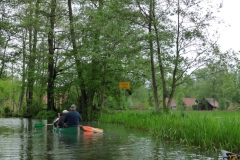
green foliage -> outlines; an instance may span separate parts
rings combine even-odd
[[[21,110],[20,109],[18,115],[21,117],[25,117],[26,113],[27,115],[26,108],[27,107],[22,107]]]
[[[181,91],[180,94],[178,94],[178,97],[175,98],[175,100],[177,104],[176,104],[176,107],[178,110],[185,111],[186,110],[186,106],[185,103],[183,102],[183,99],[182,99],[183,97],[182,97],[183,95],[181,95]],[[181,95],[181,96],[180,96]]]
[[[144,86],[139,87],[137,90],[136,88],[134,92],[131,96],[132,103],[131,106],[132,108],[145,109],[149,108],[150,107],[149,104],[149,100],[150,90]]]
[[[195,110],[197,110],[197,106],[199,105],[195,104],[193,106],[192,104],[192,109]]]
[[[91,113],[90,120],[93,121],[98,121],[98,120],[100,116],[100,112],[99,108],[97,109],[92,111]],[[106,110],[102,112],[106,113],[110,113]],[[83,116],[83,118],[84,118],[84,117]]]
[[[49,111],[44,110],[40,111],[37,115],[37,118],[42,119],[53,119],[57,117],[57,113],[53,111]]]
[[[106,100],[106,104],[105,107],[108,108],[115,109],[119,108],[119,106],[112,96],[108,96]]]
[[[12,112],[11,108],[8,106],[6,106],[1,109],[3,110],[0,110],[0,115],[3,116],[11,116]]]
[[[11,111],[10,107],[9,106],[5,106],[7,107],[4,107],[4,112],[5,114],[9,114]]]
[[[191,39],[195,37],[202,38],[203,38],[203,36],[201,32],[199,30],[195,29],[193,31],[189,31],[185,32],[185,36],[184,34],[185,39]]]
[[[226,110],[229,105],[227,105],[223,99],[220,99],[219,101],[218,99],[219,105],[218,109],[221,110]]]
[[[185,104],[181,103],[177,105],[177,109],[183,111],[187,110],[186,109],[186,108]]]
[[[1,80],[0,78],[0,104],[2,104],[9,99],[10,99],[12,85],[11,81],[7,79],[8,80]]]
[[[212,45],[208,37],[207,26],[215,18],[198,6],[198,0],[183,2],[179,7],[180,15],[179,32],[176,32],[176,23],[171,17],[179,12],[175,12],[178,4],[174,1],[167,11],[161,10],[161,6],[169,5],[162,1],[156,1],[155,5],[150,5],[149,1],[139,1],[139,6],[145,6],[147,10],[152,10],[156,16],[150,17],[139,8],[131,8],[133,1],[107,1],[100,5],[93,5],[94,1],[87,1],[78,9],[74,11],[73,22],[69,23],[69,18],[61,13],[69,13],[66,6],[56,5],[55,28],[53,32],[56,43],[55,48],[66,48],[48,55],[49,47],[42,35],[49,35],[49,23],[44,23],[49,17],[52,5],[41,3],[40,9],[28,1],[18,2],[23,7],[19,8],[15,5],[4,3],[11,13],[4,13],[4,21],[0,22],[2,28],[0,38],[0,45],[2,49],[7,48],[6,56],[1,57],[0,63],[4,64],[3,72],[7,75],[16,75],[23,78],[21,84],[14,80],[0,80],[0,105],[9,100],[19,105],[19,94],[33,91],[33,97],[31,105],[21,108],[20,115],[24,115],[27,111],[44,118],[50,116],[41,112],[45,107],[42,101],[42,96],[47,94],[47,80],[53,78],[48,76],[48,66],[55,66],[49,70],[54,71],[54,87],[52,95],[56,100],[65,99],[58,109],[69,108],[72,103],[81,102],[83,107],[100,106],[105,99],[104,112],[110,108],[117,109],[125,109],[129,107],[129,99],[132,108],[148,109],[153,106],[152,91],[143,85],[145,81],[151,82],[151,75],[149,55],[149,40],[153,41],[154,47],[153,51],[155,71],[157,82],[157,91],[163,91],[163,85],[166,81],[166,94],[173,92],[177,99],[184,97],[193,97],[200,99],[207,97],[215,97],[223,102],[225,106],[231,101],[240,103],[239,99],[240,91],[238,87],[239,81],[238,70],[228,70],[235,67],[225,66],[232,62],[227,53],[222,55],[218,49],[213,53],[220,56],[208,59],[211,49]],[[130,92],[126,93],[126,99],[118,88],[118,82],[123,81],[131,81],[131,99]],[[188,71],[197,66],[204,66],[203,62],[210,60],[209,66],[198,71],[194,78],[189,78]],[[194,48],[198,55],[193,58],[182,56]],[[152,19],[153,29],[152,33],[146,33],[145,24],[149,24]],[[69,30],[72,25],[75,30],[75,35],[71,37]],[[71,44],[74,38],[76,45],[75,53]],[[181,45],[176,53],[176,41]],[[159,67],[163,69],[164,75],[160,75]],[[50,56],[54,62],[48,65]],[[175,75],[173,71],[175,64],[177,69]],[[21,104],[26,104],[25,96]],[[93,117],[98,117],[97,113],[93,112]],[[10,37],[13,35],[23,35],[19,37]],[[161,48],[156,48],[159,41]],[[102,98],[96,98],[102,93]],[[22,18],[13,20],[17,16]],[[190,19],[191,23],[184,23]],[[27,33],[34,33],[28,37]],[[162,53],[156,54],[159,49]],[[166,77],[164,81],[159,80]],[[87,98],[81,99],[83,95]],[[15,54],[22,55],[19,57]],[[15,65],[18,69],[14,69]],[[6,64],[11,61],[11,64]]]

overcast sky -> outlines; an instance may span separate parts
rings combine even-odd
[[[220,17],[225,21],[226,25],[230,25],[229,27],[225,27],[225,25],[221,25],[219,30],[221,35],[219,41],[218,41],[221,47],[222,51],[225,51],[231,48],[236,51],[240,51],[240,0],[223,0],[223,6],[219,14]]]

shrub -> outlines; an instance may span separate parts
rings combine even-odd
[[[4,107],[4,112],[5,114],[9,114],[11,111],[10,107],[9,106],[5,106],[7,107]]]
[[[192,105],[192,109],[195,110],[197,110],[197,104],[193,104],[195,105]]]
[[[52,111],[42,110],[44,111],[40,111],[37,115],[37,118],[42,119],[53,119],[57,117],[57,113],[53,111]]]

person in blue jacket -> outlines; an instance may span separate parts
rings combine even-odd
[[[76,110],[76,107],[73,103],[70,108],[70,110],[66,115],[64,121],[65,124],[66,122],[67,127],[72,127],[77,126],[80,124],[78,123],[82,121],[82,117],[81,116]]]

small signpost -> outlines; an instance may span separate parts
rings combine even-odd
[[[119,89],[124,89],[124,101],[125,99],[125,93],[126,89],[130,89],[130,82],[120,82],[119,85]]]
[[[122,89],[130,89],[130,82],[120,82],[119,84],[119,88]]]

